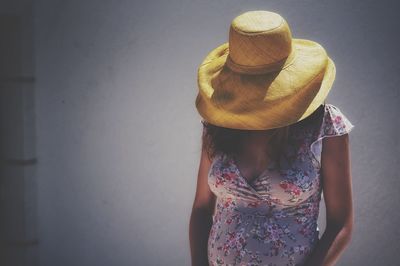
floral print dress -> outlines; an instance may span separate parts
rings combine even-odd
[[[281,170],[274,169],[276,162],[271,164],[264,172],[250,183],[241,174],[233,158],[221,153],[214,158],[208,174],[208,184],[211,190],[217,197],[213,218],[213,222],[208,239],[208,258],[210,266],[219,265],[241,265],[251,266],[262,265],[269,266],[292,265],[303,265],[306,258],[313,250],[319,239],[319,229],[317,225],[322,189],[320,171],[321,163],[322,139],[326,137],[332,137],[342,135],[351,131],[354,126],[341,112],[337,107],[331,104],[325,103],[314,113],[320,117],[307,124],[307,118],[290,126],[289,141],[285,148],[285,158],[281,157]]]

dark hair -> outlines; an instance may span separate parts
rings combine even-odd
[[[211,160],[219,153],[227,154],[229,156],[233,156],[241,153],[243,149],[244,141],[246,137],[252,130],[248,130],[234,129],[217,126],[204,120],[202,121],[203,127],[202,144],[204,149],[205,149],[210,160]],[[278,169],[281,168],[280,162],[281,156],[285,156],[284,152],[285,146],[291,144],[291,132],[303,128],[317,119],[317,118],[321,116],[316,114],[321,114],[324,103],[319,108],[306,118],[296,123],[283,127],[266,130],[266,134],[271,136],[268,142],[268,149],[266,149],[266,154],[271,158],[277,162]]]

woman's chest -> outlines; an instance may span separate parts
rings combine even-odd
[[[268,168],[259,175],[250,181],[241,173],[234,160],[224,155],[219,155],[214,160],[211,166],[208,177],[208,183],[212,191],[219,197],[231,197],[240,200],[240,199],[252,201],[268,201],[272,204],[291,206],[296,205],[306,200],[311,196],[320,191],[320,177],[318,172],[314,167],[311,161],[306,158],[299,159],[289,165],[284,165],[279,169],[274,167]]]

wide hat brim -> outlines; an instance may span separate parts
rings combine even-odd
[[[325,100],[333,84],[336,73],[335,65],[322,46],[316,42],[309,40],[292,38],[292,44],[295,54],[295,59],[278,71],[264,74],[247,74],[235,72],[228,67],[226,63],[229,53],[229,42],[225,43],[212,50],[205,58],[198,68],[198,85],[199,91],[195,101],[196,108],[203,119],[214,125],[233,129],[256,130],[264,130],[287,126],[300,121],[312,114]]]

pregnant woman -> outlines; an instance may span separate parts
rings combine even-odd
[[[233,19],[229,32],[229,42],[222,44],[210,52],[199,66],[198,75],[199,92],[194,104],[202,118],[202,149],[189,232],[192,266],[223,265],[263,265],[267,266],[294,265],[334,265],[350,241],[353,223],[352,193],[348,133],[355,127],[336,106],[325,101],[335,79],[335,65],[323,47],[315,41],[293,38],[287,22],[278,13],[266,11],[248,11]],[[326,228],[321,237],[317,223],[320,201],[323,196],[326,207]]]

